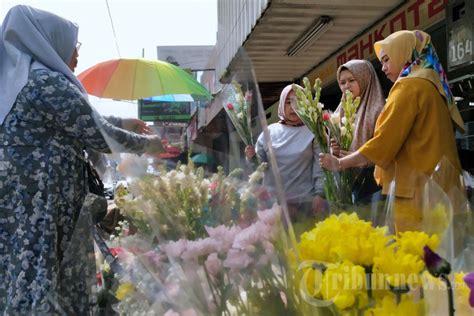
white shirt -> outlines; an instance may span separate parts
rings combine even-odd
[[[315,194],[324,195],[323,182],[323,172],[319,165],[319,146],[314,141],[314,134],[305,126],[292,126],[279,123],[275,123],[268,126],[272,146],[278,166],[279,171],[288,202],[293,203],[297,203],[305,201],[311,201]],[[268,156],[268,148],[262,132],[257,140],[256,149],[257,154],[262,161],[269,162]],[[275,189],[275,183],[273,177],[267,172],[264,182],[271,189]]]

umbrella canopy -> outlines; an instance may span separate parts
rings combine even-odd
[[[116,59],[97,64],[78,75],[79,79],[88,93],[97,97],[127,100],[134,100],[163,95],[180,94],[188,94],[192,96],[194,100],[200,99],[203,100],[212,98],[207,90],[186,71],[176,66],[166,62],[157,60],[135,59]]]
[[[191,160],[195,163],[210,164],[214,163],[214,159],[212,156],[202,153],[196,155],[192,157],[191,156]]]

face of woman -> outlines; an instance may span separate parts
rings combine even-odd
[[[359,97],[361,93],[361,90],[358,82],[350,71],[346,69],[345,69],[340,72],[339,79],[339,86],[344,95],[346,91],[350,91],[354,97]]]
[[[68,67],[72,70],[70,71],[74,72],[76,67],[77,67],[78,61],[78,50],[79,49],[75,48],[73,54],[73,55],[70,62],[69,61]]]
[[[382,70],[390,81],[395,82],[397,79],[402,69],[395,69],[395,68],[391,62],[389,56],[387,55],[382,51],[381,53],[382,57],[381,58]]]
[[[286,121],[290,123],[297,124],[301,123],[301,120],[293,109],[292,104],[292,102],[296,102],[296,96],[294,91],[290,91],[287,96],[285,102],[285,115]]]

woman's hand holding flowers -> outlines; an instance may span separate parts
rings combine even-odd
[[[342,167],[338,158],[332,155],[328,154],[321,153],[320,155],[319,153],[319,162],[321,167],[327,170],[337,172],[342,171]]]

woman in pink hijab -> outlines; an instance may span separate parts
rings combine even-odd
[[[318,161],[319,146],[314,141],[314,135],[302,122],[293,109],[291,99],[295,97],[295,93],[292,89],[292,85],[288,85],[282,90],[279,102],[278,112],[279,122],[269,125],[268,128],[270,135],[271,145],[277,161],[278,167],[289,208],[291,214],[293,219],[305,213],[308,214],[312,211],[321,211],[324,207],[323,173]],[[262,162],[269,162],[268,145],[261,133],[255,146],[248,146],[245,148],[246,158],[250,159],[257,155]],[[274,180],[269,172],[265,177],[265,184],[270,188],[275,188]]]

